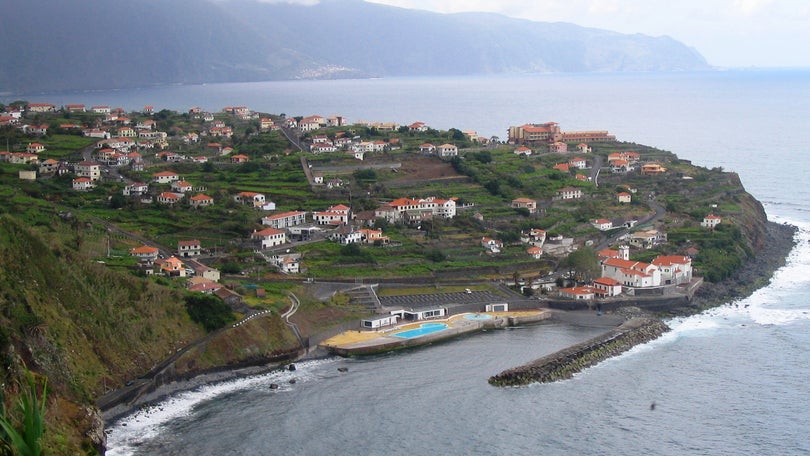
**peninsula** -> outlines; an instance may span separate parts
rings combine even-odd
[[[601,318],[607,332],[631,317],[692,313],[762,287],[793,246],[793,228],[768,222],[762,206],[744,189],[735,173],[696,166],[665,151],[617,139],[607,131],[566,131],[554,121],[511,126],[507,138],[484,138],[471,131],[435,129],[416,119],[410,124],[348,120],[339,115],[284,116],[231,105],[212,113],[193,106],[181,113],[149,106],[130,112],[108,106],[19,101],[0,108],[0,181],[0,341],[5,385],[19,385],[30,372],[38,390],[48,384],[45,446],[78,453],[104,449],[102,410],[109,417],[144,401],[166,384],[220,372],[283,365],[304,357],[325,355],[330,344],[319,345],[340,333],[387,334],[445,320],[459,332],[509,324],[510,319]],[[398,342],[384,348],[403,348],[412,344]],[[3,390],[13,400],[20,389]]]

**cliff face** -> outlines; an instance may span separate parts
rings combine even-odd
[[[53,223],[43,234],[8,215],[0,215],[0,359],[3,385],[7,400],[15,399],[15,386],[27,371],[34,372],[38,378],[47,378],[48,392],[47,429],[44,445],[52,453],[78,454],[103,447],[103,427],[99,411],[94,404],[102,395],[146,374],[182,347],[196,340],[205,340],[179,358],[170,374],[180,377],[189,377],[202,372],[287,356],[298,347],[298,342],[277,315],[255,320],[239,329],[239,334],[215,334],[209,338],[189,319],[181,293],[158,285],[149,280],[116,272],[83,256],[71,247],[79,244],[84,225]]]

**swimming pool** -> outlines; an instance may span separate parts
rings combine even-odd
[[[493,316],[488,314],[467,314],[462,318],[470,320],[485,320],[493,318]]]
[[[447,329],[448,325],[444,323],[423,323],[420,327],[392,334],[393,336],[408,339],[417,337],[429,334]]]

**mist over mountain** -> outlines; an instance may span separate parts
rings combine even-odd
[[[367,3],[360,0],[324,0],[313,6],[241,0],[84,0],[58,3],[50,0],[4,0],[4,23],[0,28],[0,93],[127,88],[163,84],[180,84],[314,78],[346,78],[546,72],[665,71],[706,69],[710,67],[698,52],[671,38],[623,34],[564,23],[533,22],[489,13],[440,14]]]

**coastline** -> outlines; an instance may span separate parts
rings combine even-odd
[[[799,230],[796,226],[767,221],[767,235],[762,249],[741,268],[730,277],[717,284],[705,283],[695,295],[692,302],[696,307],[673,309],[667,316],[691,314],[735,300],[750,296],[754,291],[767,285],[776,270],[785,265],[789,254],[796,244],[795,233]],[[324,349],[316,348],[288,362],[252,366],[235,369],[226,369],[199,375],[190,379],[178,380],[163,385],[128,404],[119,404],[102,411],[103,422],[107,425],[135,412],[183,391],[188,391],[203,386],[261,374],[283,369],[292,362],[327,358],[331,356]],[[600,316],[591,311],[570,311],[554,310],[550,320],[570,325],[574,327],[604,327],[606,333],[633,317],[650,317],[649,312],[630,306],[612,312],[608,312]],[[585,343],[591,338],[584,336],[579,343]]]

